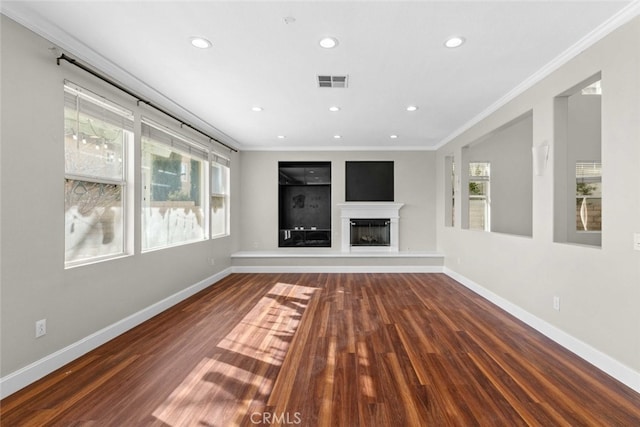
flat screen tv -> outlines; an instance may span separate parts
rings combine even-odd
[[[394,161],[346,161],[346,191],[345,200],[348,202],[360,202],[364,201],[381,202],[394,201]]]

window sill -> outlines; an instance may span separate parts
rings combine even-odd
[[[128,253],[120,253],[122,254],[111,255],[82,260],[66,262],[64,268],[65,270],[101,263],[108,261],[120,259],[129,257],[134,254]]]

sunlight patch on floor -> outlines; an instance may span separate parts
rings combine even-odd
[[[221,351],[216,357],[203,359],[188,375],[185,379],[153,413],[154,417],[171,426],[195,425],[217,427],[238,426],[246,416],[250,406],[261,403],[265,404],[273,386],[276,376],[272,369],[281,367],[304,312],[317,289],[313,288],[281,283],[277,283],[268,292],[217,346]],[[266,374],[271,371],[268,379]]]
[[[303,313],[316,288],[277,283],[254,307],[230,333],[219,343],[218,347],[272,364],[281,365],[283,361],[292,338],[298,326]]]

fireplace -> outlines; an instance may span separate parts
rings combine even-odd
[[[392,202],[348,202],[337,204],[341,212],[342,252],[370,251],[399,252],[399,210],[405,204]]]
[[[350,224],[350,246],[390,246],[390,219],[351,219]]]

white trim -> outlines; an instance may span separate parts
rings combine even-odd
[[[572,336],[566,332],[528,312],[464,276],[444,266],[443,272],[472,291],[501,308],[557,343],[634,390],[640,393],[640,372],[636,371],[617,360]]]
[[[242,151],[275,151],[298,152],[302,152],[317,151],[321,152],[328,151],[345,151],[349,152],[354,151],[365,151],[369,152],[384,151],[436,151],[440,146],[410,146],[412,145],[396,146],[349,146],[327,145],[305,146],[259,146],[253,145],[251,146],[242,146]]]
[[[610,18],[514,88],[482,112],[446,137],[433,145],[428,146],[380,147],[376,146],[358,147],[327,146],[299,147],[275,146],[277,147],[244,146],[231,137],[157,91],[90,48],[55,25],[36,15],[30,13],[28,6],[15,1],[10,5],[0,2],[2,13],[77,57],[114,77],[134,89],[138,89],[143,94],[154,100],[161,100],[158,104],[172,106],[174,110],[179,111],[192,121],[211,131],[231,145],[246,151],[436,151],[484,119],[565,64],[589,47],[640,14],[640,0],[634,0]]]
[[[265,147],[259,146],[245,146],[185,108],[168,98],[92,49],[60,28],[40,17],[30,13],[29,7],[14,1],[11,5],[0,2],[1,12],[22,25],[84,61],[129,86],[161,105],[168,105],[202,127],[217,135],[231,146],[244,151],[436,151],[484,119],[565,64],[582,52],[615,30],[640,14],[640,0],[634,0],[614,15],[518,85],[479,114],[446,137],[432,145],[426,146],[365,146],[324,146],[302,147],[274,146]]]
[[[444,146],[465,132],[532,87],[590,47],[618,28],[631,20],[640,14],[640,0],[634,0],[573,45],[519,84],[476,116],[436,144],[432,148],[436,150]]]
[[[640,393],[640,373],[636,371],[541,319],[533,315],[462,275],[446,267],[438,266],[273,266],[237,266],[228,268],[117,322],[0,379],[0,400],[8,396],[125,332],[222,279],[232,273],[384,273],[390,272],[419,273],[444,273],[464,286],[503,309],[525,323],[636,391]]]
[[[332,251],[326,251],[321,249],[315,250],[312,248],[301,248],[298,250],[288,250],[288,249],[269,251],[240,251],[231,254],[231,258],[325,258],[440,258],[444,259],[444,254],[433,252],[410,252],[406,251],[390,252],[366,252],[348,253]]]
[[[32,31],[93,68],[109,76],[130,89],[137,91],[139,95],[143,96],[158,105],[165,107],[185,119],[200,127],[235,149],[241,146],[239,142],[219,129],[215,127],[186,108],[178,104],[173,100],[167,97],[99,53],[93,50],[81,41],[70,35],[61,28],[31,11],[27,1],[5,2],[0,2],[0,12],[26,28]],[[52,61],[56,60],[52,57]]]
[[[231,267],[233,273],[443,273],[443,266],[385,266],[377,265],[375,266],[237,266]]]
[[[202,290],[221,280],[233,272],[228,268],[143,309],[92,334],[31,364],[0,378],[0,399],[3,399],[87,353],[92,350],[135,327]]]

